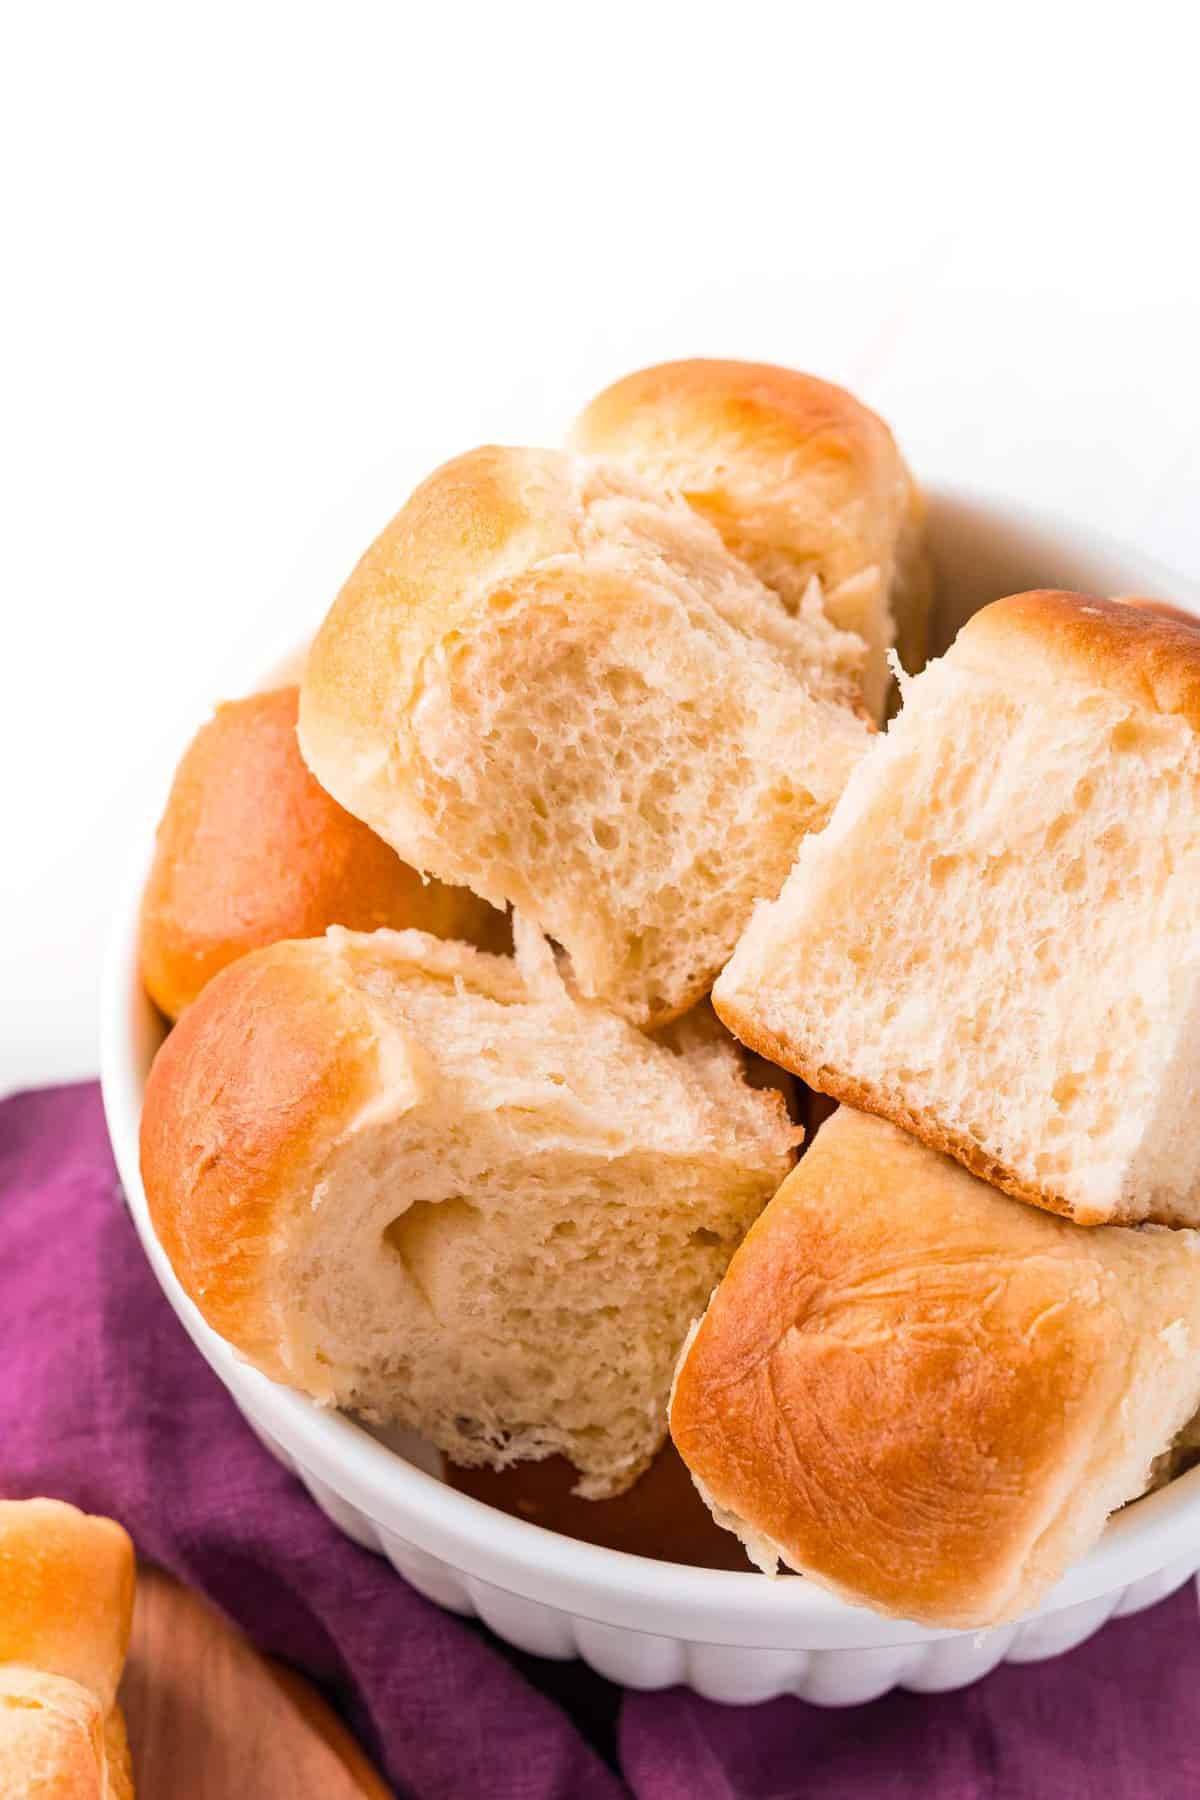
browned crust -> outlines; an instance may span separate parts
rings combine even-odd
[[[714,994],[714,1010],[739,1040],[756,1053],[787,1068],[811,1088],[859,1111],[881,1118],[902,1129],[930,1149],[951,1157],[973,1174],[1009,1196],[1087,1227],[1147,1222],[1180,1227],[1194,1225],[1194,1218],[1169,1209],[1146,1215],[1127,1209],[1109,1212],[1089,1211],[1052,1190],[1030,1183],[967,1136],[907,1107],[901,1098],[804,1054],[794,1044],[754,1021],[736,1002]]]
[[[793,449],[800,443],[829,457],[846,461],[867,461],[881,454],[899,460],[892,435],[885,422],[845,389],[817,377],[777,365],[732,359],[694,358],[653,365],[622,378],[598,394],[582,412],[573,429],[572,440],[583,450],[617,446],[640,414],[671,410],[721,424],[732,432],[760,440],[765,448]]]
[[[424,881],[373,832],[341,807],[315,780],[301,757],[296,738],[298,688],[290,686],[227,703],[199,730],[179,764],[158,833],[155,854],[143,899],[139,931],[139,953],[146,990],[169,1018],[177,1018],[219,971],[247,952],[281,940],[321,936],[331,923],[362,930],[414,927],[479,943],[502,928],[498,915],[472,893]]]
[[[134,1549],[126,1532],[109,1518],[89,1515],[62,1501],[41,1498],[0,1502],[0,1664],[23,1664],[72,1681],[94,1693],[103,1711],[112,1706],[126,1655],[132,1622],[135,1576]]]
[[[326,944],[283,943],[245,957],[217,976],[170,1034],[154,1060],[146,1090],[141,1129],[141,1170],[154,1228],[180,1281],[210,1324],[265,1369],[284,1379],[268,1287],[268,1245],[298,1191],[309,1191],[326,1151],[378,1086],[378,1042],[365,1001],[333,976]]]
[[[1132,1381],[1152,1378],[1142,1353],[1195,1289],[1190,1246],[1173,1233],[1087,1232],[1007,1200],[900,1131],[844,1108],[820,1132],[736,1254],[679,1369],[669,1420],[675,1444],[714,1502],[781,1550],[788,1563],[854,1600],[931,1625],[982,1628],[1027,1609],[1060,1571],[1056,1565],[1099,1519],[1084,1489],[1113,1457],[1134,1484],[1142,1473],[1121,1415]]]
[[[1170,602],[1147,596],[1121,595],[1113,598],[1118,603],[1160,615],[1192,630],[1200,630],[1200,618],[1195,613]]]
[[[110,1800],[134,1800],[132,1760],[124,1716],[120,1706],[114,1705],[105,1719],[105,1744],[108,1761],[108,1776],[110,1787]]]
[[[515,567],[570,546],[548,503],[534,519],[525,487],[547,491],[565,480],[566,454],[487,445],[462,454],[433,471],[371,543],[343,585],[311,645],[300,690],[299,733],[303,756],[324,777],[343,762],[348,750],[374,755],[391,722],[405,715],[428,646],[453,631],[472,610],[480,588],[497,579],[511,551]],[[524,557],[514,549],[525,541]]]
[[[949,654],[950,660],[986,670],[995,666],[995,657],[1011,657],[1014,651],[1027,647],[1033,654],[1032,668],[1044,668],[1049,657],[1055,659],[1077,679],[1122,696],[1149,712],[1182,718],[1195,730],[1200,730],[1200,633],[1195,620],[1163,602],[1133,604],[1061,590],[1035,590],[993,602],[972,617],[960,632]]]
[[[885,574],[901,658],[912,671],[924,664],[933,577],[924,543],[924,503],[886,423],[846,389],[793,369],[763,363],[701,358],[660,364],[625,377],[595,397],[575,421],[570,440],[589,455],[632,458],[650,476],[677,484],[690,504],[718,530],[731,551],[750,563],[769,585],[779,585],[775,569],[794,564],[792,605],[808,574],[816,571],[830,590],[875,563]]]

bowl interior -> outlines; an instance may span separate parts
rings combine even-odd
[[[866,1618],[876,1627],[869,1641],[879,1643],[883,1621],[833,1598],[809,1582],[768,1583],[756,1574],[699,1569],[578,1543],[503,1513],[442,1485],[440,1455],[413,1435],[374,1431],[320,1409],[247,1368],[204,1323],[180,1288],[150,1226],[137,1168],[137,1137],[145,1079],[166,1027],[137,980],[135,945],[137,904],[151,852],[154,819],[149,817],[110,950],[102,1026],[102,1079],[109,1126],[133,1218],[161,1285],[200,1349],[251,1415],[269,1409],[277,1442],[291,1434],[337,1487],[339,1474],[353,1464],[356,1502],[377,1519],[403,1485],[405,1502],[440,1533],[457,1533],[459,1544],[484,1531],[515,1568],[639,1595],[643,1601],[695,1603],[711,1611],[717,1591],[748,1613],[820,1617],[827,1632],[837,1619]],[[1069,527],[1023,508],[948,486],[929,491],[929,535],[938,584],[933,646],[941,651],[969,616],[992,599],[1034,587],[1064,587],[1104,594],[1143,593],[1170,600],[1200,616],[1200,585],[1084,529]],[[1200,1467],[1111,1520],[1101,1546],[1067,1576],[1044,1611],[1103,1593],[1118,1578],[1131,1580],[1163,1565],[1200,1537]],[[268,683],[294,678],[299,661],[292,638],[290,652],[269,672]],[[1136,1537],[1155,1530],[1158,1548],[1143,1545],[1136,1570],[1130,1555]],[[942,1635],[900,1625],[905,1640]]]

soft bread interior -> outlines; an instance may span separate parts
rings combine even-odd
[[[852,707],[856,701],[867,647],[855,622],[868,608],[850,608],[846,625],[832,620],[818,570],[809,567],[782,594],[756,572],[753,560],[730,554],[721,534],[700,519],[671,483],[648,484],[630,468],[604,459],[565,459],[577,510],[576,547],[582,565],[631,573],[676,595],[694,622],[700,607],[709,606],[747,638],[764,644],[816,694]]]
[[[905,708],[853,776],[827,832],[805,844],[778,902],[760,909],[715,990],[715,1005],[731,1027],[820,1087],[895,1118],[1003,1184],[1087,1220],[1152,1218],[1177,1223],[1200,1222],[1200,1142],[1192,1126],[1192,1076],[1200,1050],[1200,941],[1194,897],[1200,881],[1200,837],[1195,826],[1200,747],[1186,720],[1139,711],[1120,695],[1035,679],[1016,685],[1002,671],[947,659],[907,685]]]
[[[512,452],[524,502],[557,522],[552,555],[509,543],[460,601],[453,629],[440,622],[391,726],[396,743],[352,759],[336,726],[344,690],[325,669],[343,631],[336,607],[317,645],[302,708],[301,743],[319,778],[416,866],[525,913],[567,950],[580,993],[606,999],[638,1025],[661,1023],[701,999],[730,953],[757,897],[778,891],[803,833],[820,828],[868,739],[868,724],[853,710],[863,640],[828,623],[815,588],[792,616],[679,498],[651,490],[630,473],[577,459]]]
[[[120,1771],[115,1771],[116,1780],[110,1779],[103,1712],[94,1694],[73,1681],[14,1665],[0,1666],[0,1789],[8,1800],[38,1800],[41,1796],[60,1800],[116,1800],[127,1791],[119,1785]]]
[[[496,903],[507,897],[567,947],[580,991],[608,999],[637,1023],[672,1016],[695,1002],[729,954],[754,901],[784,880],[800,836],[823,823],[864,740],[852,717],[810,705],[770,663],[746,653],[738,681],[729,680],[738,645],[714,617],[698,623],[685,646],[672,641],[673,609],[647,593],[636,613],[626,592],[622,615],[575,614],[553,589],[527,595],[428,680],[415,714],[423,754],[415,779],[424,809],[444,842],[452,842],[459,877]],[[664,704],[663,683],[673,686],[675,705]]]
[[[340,1403],[418,1429],[458,1463],[504,1464],[561,1453],[576,1463],[584,1492],[612,1492],[634,1479],[665,1435],[664,1400],[681,1336],[771,1190],[793,1135],[771,1101],[760,1102],[743,1085],[735,1054],[707,1041],[690,1057],[654,1050],[609,1013],[575,1006],[546,960],[535,974],[540,997],[513,1004],[373,965],[370,944],[343,938],[386,1040],[402,1046],[400,1107],[384,1089],[341,1144],[278,1271],[289,1360],[311,1382],[329,1381]]]
[[[302,1102],[294,1085],[285,1104],[294,1126],[266,1177],[271,1212],[258,1214],[239,1173],[252,1152],[223,1127],[215,1142],[246,1211],[234,1221],[221,1188],[211,1204],[229,1228],[214,1238],[192,1221],[207,1204],[176,1162],[168,1174],[151,1156],[146,1163],[152,1209],[191,1291],[210,1312],[219,1293],[229,1334],[273,1372],[320,1399],[420,1433],[457,1463],[498,1466],[562,1453],[580,1472],[580,1492],[596,1496],[629,1486],[665,1437],[665,1403],[679,1343],[748,1227],[787,1171],[798,1136],[779,1095],[746,1084],[740,1051],[711,1024],[681,1022],[673,1044],[652,1042],[606,1008],[576,1000],[564,985],[549,946],[521,920],[516,964],[418,934],[330,932],[321,943],[280,947],[235,966],[199,1001],[231,1019],[230,983],[252,985],[265,960],[289,962],[303,1007],[339,1008],[338,1018],[357,1016],[355,1064],[375,1071],[313,1163],[298,1148]],[[220,1054],[206,1066],[238,1131],[246,1073],[244,1026],[231,1030],[229,1067]],[[163,1062],[172,1097],[148,1108],[167,1144],[192,1130],[179,1107],[191,1073]],[[212,1040],[198,1011],[183,1026],[211,1060]],[[289,1042],[289,1023],[277,1005],[263,1026]],[[253,1295],[227,1252],[240,1239]],[[189,1058],[186,1037],[173,1054]]]
[[[886,653],[896,643],[908,668],[922,666],[930,593],[921,501],[887,427],[847,392],[798,371],[746,362],[697,359],[644,370],[616,383],[594,399],[574,425],[573,442],[584,451],[618,459],[658,485],[678,490],[788,610],[795,613],[807,598],[814,576],[829,621],[860,636],[867,648],[860,675],[864,703],[874,717],[881,718],[891,685]]]
[[[0,1789],[6,1800],[133,1800],[132,1768],[123,1715],[115,1704],[105,1716],[94,1694],[71,1680],[15,1665],[0,1666]]]

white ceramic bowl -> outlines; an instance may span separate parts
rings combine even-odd
[[[355,1541],[382,1554],[421,1592],[447,1609],[478,1617],[519,1648],[556,1659],[580,1656],[603,1675],[637,1688],[683,1684],[725,1703],[755,1702],[787,1692],[820,1704],[859,1703],[896,1685],[927,1692],[965,1685],[1002,1661],[1032,1661],[1055,1655],[1081,1642],[1110,1617],[1139,1610],[1174,1590],[1200,1568],[1200,1467],[1113,1518],[1094,1552],[1069,1572],[1038,1612],[1018,1624],[976,1634],[935,1632],[847,1605],[806,1580],[769,1581],[755,1572],[710,1571],[593,1547],[499,1512],[442,1484],[434,1455],[411,1443],[402,1455],[345,1416],[325,1410],[249,1368],[205,1323],[176,1280],[151,1228],[138,1170],[138,1123],[145,1079],[162,1027],[140,988],[135,961],[136,909],[149,858],[153,819],[148,820],[113,933],[105,986],[101,1061],[107,1117],[131,1214],[159,1281],[186,1329],[267,1448],[297,1474],[318,1505]],[[1200,612],[1200,587],[1098,537],[985,497],[940,488],[931,494],[930,526],[939,579],[941,639],[986,600],[1034,586],[1065,586],[1109,594],[1150,593]]]

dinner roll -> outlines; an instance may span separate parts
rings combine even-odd
[[[12,1800],[51,1794],[64,1800],[126,1800],[133,1792],[124,1726],[116,1696],[130,1636],[135,1576],[132,1545],[124,1531],[109,1519],[89,1516],[58,1500],[0,1501],[0,1793]]]
[[[267,1374],[325,1402],[417,1430],[459,1464],[500,1466],[561,1453],[580,1471],[580,1492],[597,1497],[628,1487],[664,1439],[667,1391],[682,1338],[742,1235],[787,1171],[798,1137],[778,1094],[748,1087],[736,1051],[709,1031],[677,1050],[652,1042],[605,1008],[570,996],[547,946],[523,925],[516,962],[415,932],[329,933],[324,939],[280,944],[242,959],[214,981],[160,1049],[147,1085],[141,1137],[142,1172],[154,1225],[179,1278],[210,1324]]]
[[[312,647],[300,699],[300,748],[321,783],[415,867],[470,888],[500,908],[510,902],[568,951],[577,991],[607,1001],[637,1025],[655,1025],[683,1012],[708,991],[759,896],[778,891],[804,833],[821,826],[868,740],[869,724],[852,710],[858,640],[835,630],[816,605],[791,615],[680,499],[651,489],[630,472],[553,452],[488,447],[438,469],[370,548],[338,598]]]
[[[218,971],[248,951],[281,939],[318,936],[333,922],[360,929],[414,926],[445,936],[463,936],[497,949],[504,922],[475,895],[423,881],[391,849],[326,793],[307,770],[296,743],[298,688],[294,685],[223,704],[196,735],[178,767],[161,823],[141,913],[139,947],[143,980],[156,1005],[170,1018],[176,1018]]]
[[[1036,592],[993,603],[969,621],[946,657],[906,684],[903,710],[855,773],[825,833],[806,842],[779,899],[759,911],[713,992],[716,1009],[738,1035],[824,1092],[892,1119],[1012,1194],[1087,1222],[1200,1223],[1200,1138],[1194,1128],[1200,1056],[1200,633],[1161,613],[1063,592]]]
[[[860,634],[869,647],[863,677],[865,702],[875,718],[882,716],[890,685],[887,652],[896,643],[904,666],[915,670],[924,663],[932,583],[925,549],[922,500],[886,424],[843,389],[803,373],[767,364],[695,358],[652,367],[618,381],[593,400],[573,427],[573,444],[587,453],[623,459],[653,481],[677,487],[790,611],[799,610],[815,577],[826,613],[839,627]]]
[[[1152,1227],[1090,1231],[1008,1199],[892,1125],[843,1107],[823,1127],[742,1245],[682,1357],[671,1404],[671,1436],[718,1520],[741,1536],[752,1559],[771,1571],[779,1559],[853,1602],[930,1626],[976,1629],[1014,1618],[1037,1605],[1062,1572],[1093,1545],[1109,1513],[1146,1489],[1153,1463],[1200,1403],[1200,1236]]]

